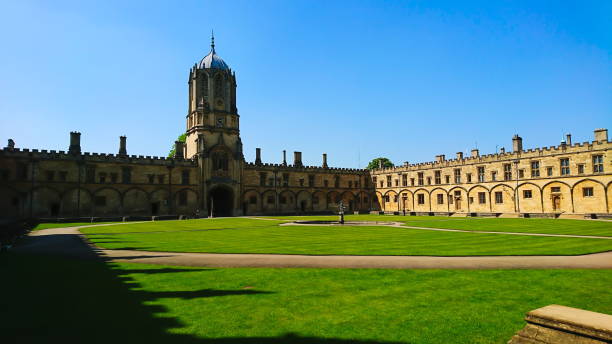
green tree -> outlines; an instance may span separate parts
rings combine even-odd
[[[367,169],[371,169],[370,170],[379,168],[379,163],[382,162],[383,169],[384,168],[389,168],[394,167],[394,164],[387,158],[381,157],[373,159],[369,164],[368,163]]]
[[[175,144],[173,142],[172,147],[168,155],[170,158],[174,156],[176,148]],[[186,133],[179,135],[176,141],[185,142],[186,142]]]

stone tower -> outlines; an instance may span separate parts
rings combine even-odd
[[[240,196],[241,174],[244,159],[239,131],[239,117],[236,105],[236,81],[235,74],[223,60],[215,52],[214,35],[211,39],[211,50],[201,61],[193,66],[189,73],[189,98],[188,112],[186,121],[187,126],[186,149],[185,159],[197,158],[200,166],[200,194],[201,210],[207,210],[210,215],[211,208],[214,216],[228,216],[241,214]]]

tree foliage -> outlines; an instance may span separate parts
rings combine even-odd
[[[168,157],[170,157],[170,158],[174,156],[176,148],[175,144],[173,142],[171,150],[169,152]],[[186,133],[179,135],[176,141],[185,142],[186,142]]]
[[[394,167],[394,164],[387,158],[381,157],[373,159],[369,164],[368,163],[367,169],[371,169],[370,170],[379,168],[379,162],[383,162],[382,163],[383,168],[389,168]]]

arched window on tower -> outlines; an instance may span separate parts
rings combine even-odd
[[[212,168],[215,175],[225,175],[228,170],[229,165],[228,156],[226,152],[217,151],[219,152],[214,152],[212,155]]]
[[[204,72],[201,78],[201,86],[200,88],[202,93],[200,96],[208,97],[208,76]]]
[[[219,73],[215,78],[214,85],[215,97],[219,98],[223,98],[224,97],[224,93],[223,80],[221,75]]]

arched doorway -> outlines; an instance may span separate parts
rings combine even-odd
[[[233,215],[233,193],[231,189],[227,187],[217,186],[210,190],[208,199],[209,211],[209,216],[210,214],[211,211],[213,217],[224,217]]]

